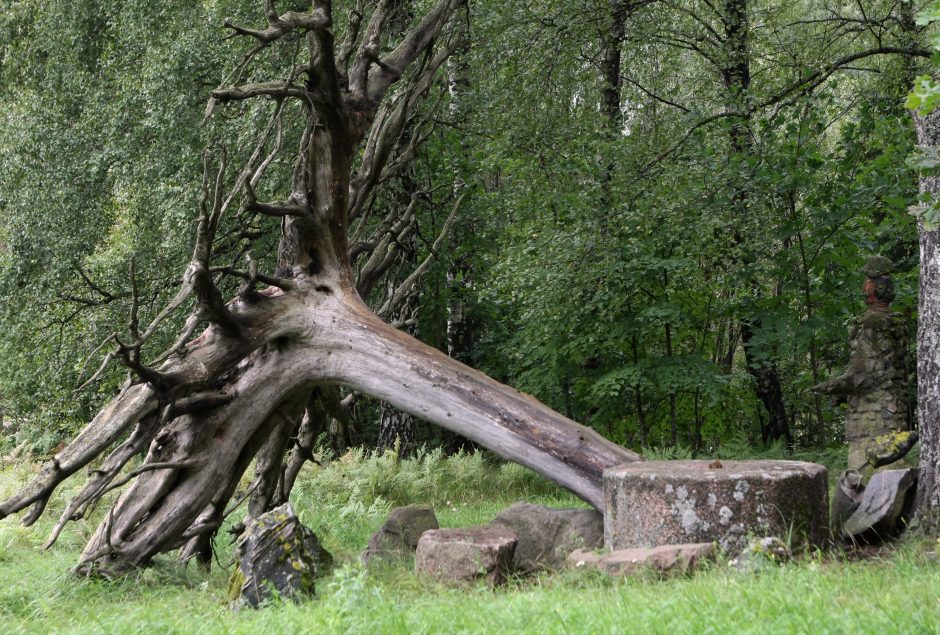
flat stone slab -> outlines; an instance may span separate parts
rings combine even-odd
[[[569,567],[585,567],[596,568],[611,575],[629,575],[645,569],[651,569],[661,572],[685,572],[695,567],[702,562],[713,557],[718,552],[715,543],[699,543],[695,544],[666,545],[648,548],[641,547],[619,550],[608,553],[600,553],[579,549],[572,552],[567,559]]]
[[[727,551],[736,552],[745,547],[752,536],[792,535],[794,545],[823,546],[829,539],[827,474],[824,466],[810,463],[789,461],[732,461],[714,462],[702,461],[651,461],[626,464],[605,470],[603,477],[606,507],[605,520],[605,546],[612,551],[630,548],[693,543],[716,542]]]
[[[517,536],[509,529],[491,526],[477,526],[457,529],[437,529],[424,532],[418,542],[415,560],[415,572],[426,574],[445,584],[458,585],[482,580],[489,585],[495,586],[503,583],[512,566],[513,555],[517,544]]]
[[[543,569],[558,569],[564,566],[566,557],[576,548],[596,549],[603,545],[603,515],[592,509],[557,509],[524,502],[517,502],[497,515],[490,525],[504,527],[513,531],[518,539],[513,559],[513,568],[521,572],[530,572]]]
[[[873,474],[861,495],[860,503],[842,527],[842,532],[845,537],[858,537],[870,532],[876,538],[883,539],[897,534],[902,528],[902,520],[910,513],[916,488],[916,470],[912,469],[884,470]]]

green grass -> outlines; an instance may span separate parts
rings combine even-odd
[[[410,461],[351,454],[322,468],[310,467],[296,491],[295,508],[344,564],[329,577],[318,582],[318,598],[301,604],[279,603],[254,611],[231,612],[225,605],[227,571],[216,565],[208,575],[196,567],[182,568],[171,558],[158,559],[154,567],[120,581],[83,580],[68,574],[92,525],[75,522],[50,552],[39,548],[53,522],[55,509],[33,529],[22,529],[11,518],[0,522],[0,633],[292,633],[296,632],[355,633],[813,633],[940,633],[940,567],[932,544],[910,543],[879,559],[856,562],[822,555],[756,573],[738,573],[720,562],[689,576],[661,580],[651,575],[617,581],[583,569],[515,581],[495,592],[481,586],[452,590],[416,577],[406,565],[364,570],[355,558],[393,505],[416,501],[433,504],[444,527],[488,522],[498,510],[521,498],[557,506],[580,505],[574,498],[520,467],[496,463],[480,455],[445,458],[434,452]],[[0,497],[27,479],[32,466],[16,464],[0,470]],[[220,538],[222,562],[231,558],[231,548]],[[61,510],[64,496],[52,503]]]

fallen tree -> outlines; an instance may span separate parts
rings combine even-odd
[[[410,28],[388,28],[404,4],[396,1],[358,2],[340,41],[335,41],[331,2],[317,1],[310,12],[278,13],[272,0],[263,3],[267,26],[257,29],[228,24],[234,35],[253,42],[227,82],[210,94],[207,117],[229,104],[269,98],[274,110],[247,162],[233,172],[222,150],[213,161],[207,153],[204,192],[192,258],[185,268],[179,292],[147,328],[140,327],[135,292],[127,336],[112,335],[104,364],[116,359],[132,372],[119,394],[17,494],[0,504],[0,518],[30,508],[23,522],[36,522],[59,483],[99,458],[83,489],[68,503],[47,544],[53,544],[66,522],[85,516],[107,492],[126,486],[85,547],[78,569],[113,575],[148,563],[155,554],[182,548],[181,558],[211,558],[211,538],[238,502],[232,500],[243,474],[254,460],[256,475],[246,494],[253,516],[286,499],[306,454],[301,451],[325,418],[348,419],[338,387],[365,393],[470,439],[557,482],[602,510],[601,473],[606,467],[640,458],[526,396],[456,361],[385,323],[361,301],[387,270],[399,235],[409,229],[408,211],[382,220],[365,240],[350,240],[351,222],[366,215],[376,188],[415,152],[425,128],[413,119],[439,68],[462,45],[458,29],[447,28],[463,0],[441,0]],[[275,217],[281,221],[276,270],[266,276],[252,260],[244,271],[212,264],[213,252],[221,221],[247,214]],[[281,123],[288,103],[303,113],[290,191],[281,201],[259,201],[259,185],[284,146]],[[303,63],[294,64],[279,81],[241,82],[246,70],[261,52],[278,45],[293,46]],[[170,349],[148,361],[142,349],[165,320],[193,300],[196,307]],[[427,259],[389,295],[378,313],[388,316],[409,297],[427,266]],[[226,302],[218,282],[227,276],[243,281],[237,295]],[[127,469],[132,458],[146,452],[140,467]],[[440,237],[454,220],[459,197]]]

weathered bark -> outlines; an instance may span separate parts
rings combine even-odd
[[[365,393],[462,436],[549,477],[600,509],[603,505],[602,470],[640,457],[545,407],[537,401],[495,381],[384,323],[361,301],[360,288],[369,286],[391,253],[393,241],[382,240],[397,219],[379,225],[379,235],[348,246],[349,215],[364,212],[377,184],[396,169],[390,146],[443,62],[460,45],[443,34],[445,25],[462,0],[441,0],[383,56],[383,34],[393,2],[380,2],[369,16],[355,12],[343,43],[334,44],[330,3],[315,2],[312,13],[279,15],[265,2],[268,29],[230,28],[261,43],[245,59],[291,32],[306,31],[309,49],[308,82],[304,87],[286,82],[282,88],[227,87],[213,91],[208,113],[226,102],[273,94],[280,100],[301,97],[308,114],[289,196],[283,203],[260,203],[254,189],[271,160],[261,160],[264,138],[234,182],[247,211],[281,218],[281,239],[275,276],[260,275],[254,262],[246,273],[210,267],[216,227],[237,192],[225,197],[226,162],[223,155],[213,188],[208,177],[193,257],[185,272],[180,293],[142,334],[132,317],[129,344],[117,339],[111,356],[121,360],[136,376],[70,445],[57,454],[23,490],[0,505],[0,518],[33,506],[26,520],[35,521],[55,487],[131,431],[65,511],[50,543],[68,520],[79,517],[107,491],[130,482],[86,545],[79,564],[82,570],[117,574],[148,563],[155,554],[184,547],[181,556],[206,558],[209,540],[235,505],[229,503],[244,472],[257,459],[249,512],[255,514],[286,498],[327,414],[341,421],[349,417],[339,398],[339,386]],[[162,320],[194,296],[198,305],[171,350],[149,365],[142,360],[141,347]],[[246,281],[236,298],[225,303],[211,273],[235,275]],[[381,104],[387,91],[419,57],[422,61],[387,108]],[[368,276],[355,276],[351,263],[359,253],[379,263]],[[149,445],[143,464],[118,478],[134,454]],[[389,316],[407,294],[395,292],[382,309]],[[359,144],[368,137],[356,175],[351,174]],[[200,319],[210,324],[198,337],[191,338]],[[427,260],[402,285],[414,285]],[[285,468],[282,456],[292,447],[294,451]],[[271,125],[282,112],[279,101]],[[305,403],[306,415],[297,427]]]
[[[394,450],[399,457],[408,457],[414,448],[415,417],[383,401],[380,407],[380,416],[377,446],[379,450]],[[416,323],[418,310],[416,293],[409,300],[403,303],[394,322],[401,325],[401,330],[411,336],[416,336]]]
[[[83,552],[82,562],[145,564],[154,554],[177,548],[195,536],[218,529],[219,518],[199,518],[201,509],[221,510],[231,494],[217,487],[241,476],[232,474],[233,465],[247,467],[246,459],[258,453],[257,438],[263,447],[274,433],[267,421],[302,387],[322,383],[337,383],[381,399],[402,410],[431,421],[555,480],[597,507],[603,508],[601,476],[604,468],[639,458],[588,429],[573,423],[529,397],[500,384],[381,322],[353,294],[312,292],[317,295],[297,293],[295,318],[299,330],[317,334],[281,343],[282,351],[261,353],[231,390],[238,397],[208,418],[180,417],[157,437],[144,464],[155,468],[140,474],[132,487],[124,492]],[[323,279],[316,279],[313,287],[323,286]]]
[[[312,452],[318,437],[326,431],[328,423],[328,416],[326,410],[320,401],[318,389],[314,389],[308,401],[298,430],[293,442],[291,453],[285,464],[278,491],[277,500],[278,505],[287,502],[302,467],[308,461],[316,461]]]
[[[920,284],[917,347],[918,423],[921,446],[917,499],[917,516],[920,527],[927,533],[940,534],[940,229],[928,229],[920,221]],[[925,117],[915,116],[915,124],[919,146],[934,151],[940,147],[940,110]],[[940,193],[940,177],[933,175],[921,175],[920,191],[935,197]]]

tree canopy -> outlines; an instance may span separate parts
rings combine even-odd
[[[814,402],[806,388],[845,363],[845,321],[858,310],[859,267],[867,254],[884,253],[898,262],[899,309],[912,313],[917,256],[915,220],[905,212],[916,196],[915,173],[907,164],[914,136],[902,103],[921,63],[923,35],[904,3],[864,3],[856,7],[748,2],[613,2],[472,3],[463,20],[471,41],[440,76],[410,180],[385,182],[373,205],[388,206],[416,189],[430,193],[416,203],[417,232],[403,251],[422,261],[452,208],[455,182],[472,184],[450,236],[422,282],[415,333],[445,349],[456,308],[464,331],[455,353],[627,445],[679,443],[701,449],[730,438],[761,439],[768,411],[756,396],[742,346],[742,315],[754,326],[749,345],[755,361],[777,367],[788,421],[795,442],[837,441],[839,411]],[[41,450],[53,447],[87,418],[120,382],[121,370],[110,371],[90,390],[74,393],[101,361],[91,353],[127,316],[131,301],[127,270],[136,259],[142,317],[157,311],[175,291],[179,265],[191,252],[203,173],[203,147],[214,143],[247,150],[264,124],[265,109],[248,105],[245,118],[204,121],[206,97],[229,72],[241,49],[221,25],[251,23],[258,10],[253,2],[40,3],[22,1],[5,10],[2,20],[2,216],[3,316],[0,390],[6,415]],[[742,57],[750,67],[746,94],[735,95],[726,81],[731,65]],[[748,148],[732,148],[728,135],[742,117],[748,116]],[[264,267],[274,256],[276,242],[251,241],[251,254]],[[366,439],[374,438],[374,411],[364,401],[356,421]],[[239,265],[246,238],[232,235],[221,253]],[[733,10],[744,10],[744,49],[734,51]],[[260,59],[256,77],[285,60],[282,51]],[[270,236],[277,221],[258,217],[251,227]],[[373,302],[380,306],[384,285],[378,284]],[[612,58],[619,68],[611,85]]]

